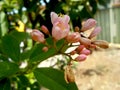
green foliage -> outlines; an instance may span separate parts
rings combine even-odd
[[[55,55],[55,49],[52,47],[51,46],[47,52],[45,52],[41,49],[46,45],[42,44],[38,44],[34,46],[32,52],[30,56],[30,62],[39,61],[40,62],[50,57],[51,56]],[[49,40],[49,41],[53,42],[51,40],[53,39]]]
[[[28,86],[30,86],[30,83],[27,77],[23,75],[21,75],[17,77],[18,79],[18,86],[19,90],[27,89]]]
[[[29,39],[29,35],[27,33],[23,32],[21,32],[13,31],[9,34],[17,40],[18,43],[19,41],[19,45],[22,41],[25,41],[28,37]]]
[[[18,62],[19,62],[20,58],[20,49],[18,41],[13,37],[11,35],[7,35],[3,37],[2,40],[2,50],[3,52],[7,57],[12,59],[13,61]]]
[[[0,72],[0,79],[5,78],[3,77],[8,77],[15,74],[17,71],[18,73],[19,68],[18,65],[14,64],[15,63],[5,62],[0,62],[0,69],[1,67]]]
[[[8,30],[8,24],[7,20],[6,15],[3,11],[0,11],[0,38],[5,35],[5,34]]]
[[[61,13],[64,14],[68,14],[71,20],[70,24],[72,29],[75,25],[81,27],[81,23],[83,19],[89,18],[94,16],[98,8],[98,4],[102,5],[107,6],[107,4],[105,4],[111,0],[49,0],[49,2],[46,1],[48,0],[0,0],[0,90],[28,90],[26,89],[35,90],[39,90],[44,87],[45,87],[51,90],[78,90],[78,89],[75,83],[66,83],[64,79],[64,74],[63,70],[60,70],[62,66],[62,69],[66,63],[64,63],[69,61],[67,60],[62,62],[63,64],[60,68],[56,69],[50,67],[46,68],[38,68],[37,66],[43,61],[55,55],[59,54],[63,54],[65,51],[69,46],[67,42],[63,39],[58,41],[59,42],[55,42],[52,37],[45,35],[46,40],[46,44],[39,43],[35,43],[31,38],[28,33],[30,28],[35,29],[40,29],[41,25],[46,25],[49,30],[49,31],[51,35],[52,26],[50,16],[50,12],[53,11],[59,14]],[[46,46],[48,47],[48,51],[46,53],[42,48]],[[23,32],[18,32],[16,28],[17,26],[20,30],[21,28],[19,27],[23,27],[21,31],[25,31]],[[21,68],[22,64],[23,64],[27,62],[27,66]],[[43,6],[41,2],[45,2],[45,6]],[[22,21],[23,25],[17,22]],[[54,64],[57,66],[60,61]],[[25,45],[21,46],[21,44],[22,43]]]
[[[10,81],[9,79],[5,78],[6,79],[2,79],[0,82],[0,90],[11,90]]]
[[[63,79],[64,75],[62,71],[56,69],[50,68],[37,68],[34,72],[34,74],[39,83],[44,86],[50,89],[51,90],[78,90],[77,85],[76,87],[75,83],[73,83],[67,84],[64,79],[64,77]]]

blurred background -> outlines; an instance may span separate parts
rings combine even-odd
[[[75,30],[74,29],[75,26],[79,26],[81,29],[81,22],[89,18],[95,18],[97,21],[98,26],[101,26],[102,30],[97,39],[102,39],[108,41],[110,44],[110,48],[106,50],[102,50],[102,49],[94,51],[88,58],[85,62],[74,64],[76,65],[75,70],[76,82],[79,88],[79,90],[120,90],[120,77],[119,72],[120,74],[120,67],[119,69],[120,63],[120,58],[119,60],[120,54],[120,44],[119,46],[120,40],[120,10],[120,0],[0,0],[0,38],[6,34],[16,30],[19,32],[26,32],[26,30],[33,29],[39,29],[40,31],[41,25],[43,25],[47,26],[51,33],[52,24],[51,23],[50,16],[50,12],[53,11],[59,14],[66,14],[70,16],[71,22],[70,20],[71,30]],[[31,39],[28,39],[28,42],[23,44],[25,44],[23,48],[29,49],[31,48],[33,44]],[[60,58],[59,62],[57,63],[58,67],[62,67],[64,64],[63,58]],[[50,60],[49,64],[45,62],[40,66],[50,66],[55,64],[53,63],[52,65]],[[47,89],[42,89],[45,90]]]
[[[96,15],[95,16],[95,17],[99,24],[102,28],[103,31],[102,32],[99,37],[100,38],[101,38],[113,43],[120,43],[120,38],[119,37],[120,29],[119,31],[120,25],[119,27],[120,23],[119,19],[120,17],[119,18],[120,13],[120,9],[119,11],[120,7],[120,0],[110,0],[110,3],[108,4],[108,8],[99,7],[99,9]]]
[[[99,24],[102,28],[102,31],[98,38],[106,40],[113,43],[118,43],[120,42],[119,33],[120,33],[119,28],[120,28],[119,23],[120,25],[119,16],[120,12],[119,8],[120,4],[120,0],[26,0],[0,0],[0,25],[1,29],[2,27],[6,26],[3,31],[2,28],[0,31],[1,31],[0,34],[3,35],[7,32],[9,32],[17,28],[14,27],[17,26],[19,27],[18,22],[19,21],[20,21],[25,24],[25,28],[22,29],[29,28],[35,28],[40,29],[41,24],[42,25],[46,25],[51,31],[52,24],[51,26],[50,16],[50,12],[53,11],[59,14],[61,13],[63,14],[67,14],[70,16],[71,22],[71,26],[73,29],[76,25],[77,26],[81,27],[81,23],[82,21],[87,19],[88,18],[94,17],[98,22],[98,26]],[[3,21],[4,19],[4,23]]]

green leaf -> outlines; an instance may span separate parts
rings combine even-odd
[[[68,43],[64,40],[66,39],[62,39],[60,40],[56,43],[57,49],[61,51],[61,52],[65,52],[68,47]]]
[[[57,49],[60,49],[63,45],[65,41],[66,40],[62,39],[56,42]]]
[[[47,52],[45,52],[41,49],[46,45],[42,44],[36,44],[33,49],[33,51],[31,55],[30,56],[30,62],[32,62],[39,61],[39,62],[44,60],[54,55],[55,53],[55,49],[53,48],[49,48]]]
[[[0,79],[4,78],[5,77],[10,76],[16,73],[19,69],[19,68],[16,64],[8,62],[0,62]]]
[[[32,51],[30,50],[28,50],[21,53],[21,60],[29,59],[30,56]]]
[[[20,42],[19,43],[22,41],[23,41],[28,38],[28,34],[24,32],[22,32],[14,31],[9,34],[11,35],[16,39]]]
[[[30,62],[40,61],[38,62],[40,62],[47,59],[52,56],[56,54],[57,51],[56,50],[54,47],[53,43],[54,43],[52,38],[51,37],[46,39],[47,42],[50,47],[47,52],[45,52],[42,50],[45,45],[43,44],[37,44],[33,47],[32,52],[30,56]],[[67,43],[65,46],[64,43],[66,41],[63,39],[61,40],[60,40],[56,42],[56,46],[57,50],[60,50],[60,48],[62,52],[64,52],[68,46]],[[64,44],[64,47],[63,46]]]
[[[56,69],[50,68],[38,68],[34,70],[34,74],[38,82],[42,85],[51,90],[78,90],[78,89],[75,83],[71,83],[67,84],[64,79],[64,73],[63,72]]]
[[[6,78],[0,81],[0,90],[12,90],[10,84],[10,80]]]
[[[2,54],[0,54],[0,61],[8,61],[8,57],[6,57]]]
[[[46,39],[46,41],[49,45],[53,46],[54,44],[53,38],[51,37],[50,37]]]
[[[20,50],[19,43],[15,38],[10,35],[7,35],[3,37],[2,40],[2,50],[4,54],[5,54],[14,61],[17,62],[19,62],[20,58]]]
[[[5,36],[5,34],[8,30],[8,24],[6,16],[4,12],[2,11],[0,11],[0,36],[1,38],[4,34]]]

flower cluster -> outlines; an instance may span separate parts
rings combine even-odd
[[[75,43],[79,42],[80,45],[73,51],[70,54],[72,55],[76,53],[80,55],[74,59],[77,61],[82,61],[86,59],[87,55],[91,54],[90,53],[90,48],[96,48],[96,46],[98,46],[104,48],[108,48],[108,43],[106,41],[100,40],[92,40],[92,38],[93,38],[99,34],[101,30],[101,28],[96,26],[97,21],[91,18],[85,21],[84,24],[83,23],[81,30],[79,27],[75,27],[75,32],[70,32],[70,27],[69,23],[70,19],[68,15],[64,15],[58,16],[55,12],[51,12],[50,17],[51,15],[51,21],[53,25],[52,30],[52,36],[55,41],[57,41],[64,38],[68,43]],[[43,35],[42,31],[43,32],[48,35],[50,34],[49,31],[46,26],[42,25],[44,26],[41,26],[41,28],[42,32],[41,32],[38,30],[33,30],[31,33],[32,39],[36,41],[41,43],[45,43],[44,33]],[[92,31],[89,36],[85,36],[84,33],[85,31],[90,30],[92,29]]]
[[[36,29],[31,32],[31,36],[33,40],[38,42],[40,43],[44,43],[45,45],[46,41],[46,40],[43,33],[41,32],[43,32],[53,38],[54,44],[56,44],[56,42],[62,39],[64,39],[66,43],[64,44],[68,44],[68,46],[67,48],[75,46],[72,44],[75,43],[79,43],[79,45],[77,45],[75,50],[71,51],[70,53],[60,52],[60,50],[58,50],[57,54],[63,54],[69,56],[71,60],[70,61],[69,63],[68,61],[68,65],[66,69],[65,70],[65,80],[68,82],[72,81],[71,82],[75,81],[73,79],[74,79],[73,75],[71,75],[72,72],[70,66],[72,64],[71,61],[75,61],[80,62],[86,60],[87,56],[91,53],[91,48],[101,47],[102,48],[108,48],[108,42],[107,42],[103,40],[94,40],[93,38],[97,36],[100,33],[101,29],[100,27],[96,26],[97,22],[96,20],[91,18],[87,20],[83,23],[81,28],[80,29],[77,25],[75,28],[73,33],[73,31],[70,31],[70,24],[69,26],[70,17],[67,15],[62,15],[58,16],[55,12],[51,12],[50,16],[51,18],[52,26],[53,24],[52,31],[52,36],[50,33],[47,27],[43,25],[41,27],[41,31],[37,30]],[[49,48],[46,46],[41,49],[45,52],[47,52]],[[78,54],[78,56],[73,59],[71,56],[75,54]],[[86,35],[85,32],[87,31],[91,31],[89,35]],[[72,80],[71,78],[72,77]]]
[[[104,48],[108,48],[108,42],[107,42],[103,40],[94,40],[93,38],[95,37],[100,33],[101,29],[101,28],[96,26],[97,21],[93,19],[88,19],[88,20],[84,22],[84,25],[83,23],[81,30],[79,27],[75,27],[75,31],[77,31],[72,33],[74,35],[75,35],[74,38],[72,36],[68,35],[66,39],[67,39],[68,42],[75,42],[75,41],[80,43],[80,44],[76,49],[71,52],[72,55],[76,53],[80,55],[74,59],[76,60],[74,61],[83,61],[87,58],[87,54],[88,56],[91,52],[91,48],[95,48],[99,46],[99,47]],[[84,32],[89,31],[87,30],[92,30],[92,31],[87,37]],[[70,37],[72,37],[71,39],[70,41]],[[79,35],[78,33],[79,31]],[[76,33],[76,36],[75,34]]]

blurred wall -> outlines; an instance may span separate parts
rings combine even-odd
[[[100,35],[98,37],[99,39],[103,39],[108,41],[112,43],[120,43],[120,0],[111,0],[111,2],[108,6],[108,8],[106,8],[100,7],[99,10],[95,16],[96,20],[98,21],[98,25],[100,25],[102,29],[102,31]]]

